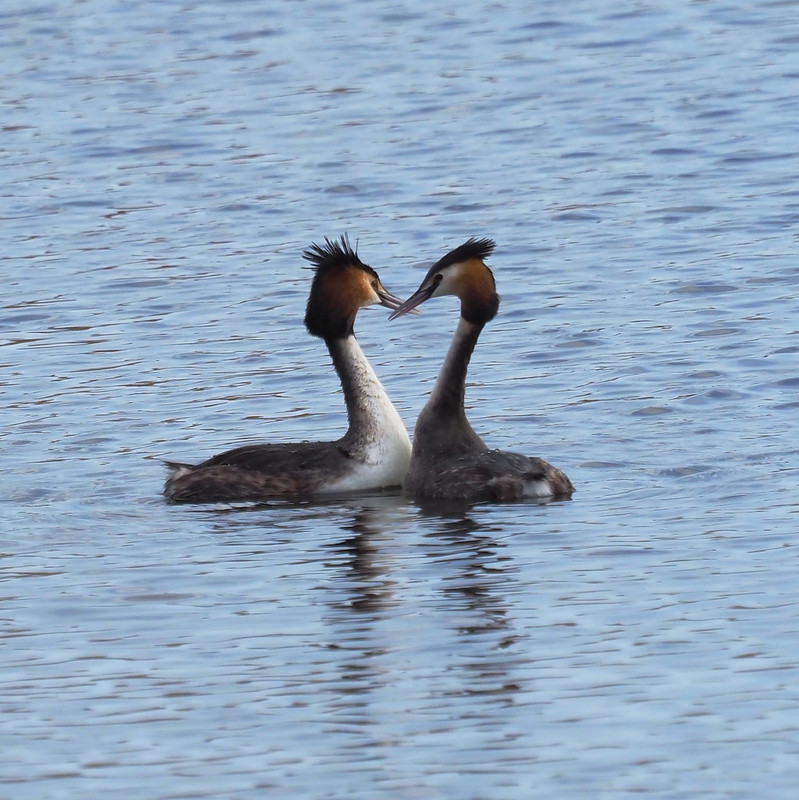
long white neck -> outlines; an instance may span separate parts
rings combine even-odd
[[[399,415],[355,338],[351,336],[326,341],[335,368],[340,378],[347,410],[349,427],[340,444],[353,458],[386,475],[386,486],[401,483],[409,464],[411,448],[409,436]]]

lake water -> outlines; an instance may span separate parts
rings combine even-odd
[[[799,780],[799,434],[799,6],[793,2],[564,3],[376,2],[43,2],[2,9],[2,371],[2,624],[0,635],[0,796],[11,798],[256,798],[794,798]],[[347,231],[390,291],[407,297],[432,262],[471,235],[497,239],[492,264],[503,300],[474,353],[467,396],[472,425],[494,446],[544,457],[568,472],[578,490],[572,502],[424,510],[394,494],[256,508],[172,507],[162,502],[163,458],[196,461],[243,442],[335,438],[345,427],[343,402],[324,347],[301,326],[310,277],[299,257],[304,246]],[[358,338],[410,428],[431,386],[456,322],[456,303],[441,301],[391,324],[382,308],[359,315]]]

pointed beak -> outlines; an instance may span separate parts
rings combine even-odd
[[[380,286],[376,292],[380,300],[380,305],[393,310],[399,308],[403,301],[398,297],[390,293]]]
[[[398,306],[395,309],[389,316],[389,320],[393,320],[408,313],[420,313],[416,311],[417,307],[430,298],[435,290],[438,284],[433,281],[428,284],[424,284],[413,294]]]

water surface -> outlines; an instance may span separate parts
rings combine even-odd
[[[669,8],[592,1],[552,5],[375,3],[137,3],[42,3],[3,14],[3,292],[0,311],[3,480],[0,781],[13,798],[90,797],[503,798],[560,797],[793,798],[799,775],[799,598],[797,594],[797,222],[799,218],[799,29],[792,3],[678,3]],[[299,254],[309,243],[347,231],[390,290],[405,297],[430,263],[469,236],[491,236],[502,306],[475,350],[467,396],[472,425],[493,445],[544,457],[568,472],[578,490],[571,503],[421,509],[396,493],[255,508],[169,507],[161,500],[162,458],[192,461],[244,442],[336,437],[345,425],[343,403],[324,348],[301,327],[309,280]],[[410,428],[429,390],[456,322],[455,303],[442,301],[390,325],[382,309],[360,314],[358,338]]]

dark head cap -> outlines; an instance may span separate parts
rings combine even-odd
[[[461,316],[471,323],[484,325],[496,315],[499,305],[499,300],[493,274],[485,262],[495,247],[493,240],[471,238],[445,255],[431,267],[418,289],[391,315],[391,319],[410,312],[427,300],[436,296],[455,295],[461,300]]]
[[[315,273],[306,309],[305,322],[308,333],[326,339],[345,338],[353,334],[354,321],[359,309],[367,305],[378,304],[394,309],[401,301],[385,290],[376,271],[361,261],[345,234],[337,240],[331,240],[326,237],[324,245],[313,244],[303,252],[303,257],[310,262]]]

